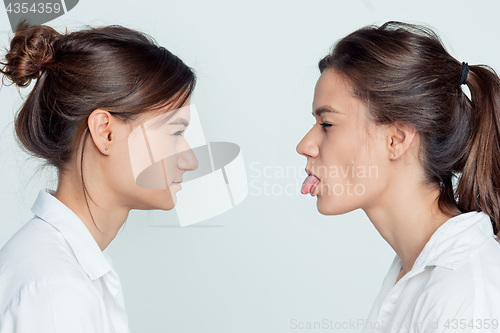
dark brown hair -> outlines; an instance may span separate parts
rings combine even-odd
[[[435,185],[440,188],[439,207],[442,211],[450,213],[457,212],[484,211],[491,219],[495,236],[500,230],[500,80],[493,69],[484,65],[471,65],[466,82],[470,92],[471,100],[461,89],[462,63],[451,56],[445,49],[439,37],[428,27],[391,21],[379,26],[366,26],[352,33],[337,42],[330,54],[319,61],[320,72],[332,67],[351,81],[355,96],[367,103],[369,112],[368,117],[378,124],[405,123],[415,128],[421,139],[420,157],[425,173],[425,185]],[[458,179],[457,188],[453,188],[453,176]]]
[[[7,51],[1,72],[19,87],[27,87],[34,78],[35,84],[15,119],[15,132],[22,149],[29,154],[46,160],[45,165],[55,166],[60,174],[73,158],[83,135],[84,136],[81,154],[81,175],[85,199],[88,204],[83,173],[83,150],[88,134],[88,116],[96,109],[101,108],[123,121],[135,120],[142,112],[154,111],[166,106],[180,107],[192,93],[196,80],[193,70],[180,59],[163,47],[157,45],[153,38],[146,34],[117,25],[102,27],[88,27],[84,30],[62,34],[46,25],[31,26],[23,21],[19,25]]]

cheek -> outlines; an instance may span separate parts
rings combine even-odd
[[[351,166],[359,160],[360,149],[364,143],[356,136],[354,131],[348,128],[333,127],[324,137],[324,140],[320,148],[322,152],[321,156],[322,164],[328,167],[345,168]]]
[[[152,132],[148,134],[148,141],[155,161],[162,159],[167,158],[176,154],[177,153],[176,140],[176,136],[172,135],[158,131],[158,133]]]
[[[377,196],[385,187],[385,179],[389,170],[389,166],[387,165],[386,152],[384,145],[384,140],[379,137],[368,137],[361,146],[364,148],[359,152],[358,163],[357,161],[358,170],[355,181],[363,186],[366,196],[374,195]]]
[[[124,190],[137,186],[136,185],[132,168],[132,164],[129,153],[128,146],[126,145],[114,145],[112,154],[109,155],[106,167],[106,176],[109,181],[112,182],[112,186],[115,188],[120,188]]]
[[[339,130],[329,136],[323,148],[323,154],[321,164],[324,168],[321,173],[324,178],[324,182],[333,189],[335,187],[340,193],[342,188],[347,191],[348,187],[352,189],[357,185],[358,192],[367,192],[370,188],[377,187],[377,183],[380,176],[380,165],[381,153],[376,142],[371,141],[370,137],[360,130],[350,129]]]
[[[172,156],[173,157],[168,159],[168,163],[165,163],[165,169],[167,180],[169,184],[175,180],[177,180],[176,178],[177,170],[178,170],[176,161],[177,157],[176,155]]]
[[[169,149],[168,147],[169,155],[169,156],[163,160],[167,177],[168,182],[170,183],[175,180],[176,180],[176,176],[178,169],[177,164],[179,157],[179,151],[175,140],[171,140],[168,144],[169,144]]]

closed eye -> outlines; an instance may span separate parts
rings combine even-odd
[[[328,123],[322,122],[324,123],[319,124],[324,128],[329,127],[333,125]]]
[[[179,131],[173,134],[176,136],[179,136],[185,131],[183,130],[181,131]]]

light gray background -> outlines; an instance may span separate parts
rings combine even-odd
[[[199,81],[192,100],[198,109],[207,140],[234,142],[241,146],[250,185],[248,198],[234,209],[191,227],[180,228],[174,212],[154,211],[132,211],[125,225],[108,248],[122,282],[131,332],[283,332],[298,331],[291,328],[291,320],[306,322],[329,320],[343,324],[365,320],[395,253],[379,234],[361,209],[339,216],[322,216],[316,209],[316,199],[300,195],[299,187],[304,177],[305,158],[295,152],[296,145],[315,122],[310,112],[314,85],[319,75],[316,64],[336,40],[364,25],[381,24],[390,19],[430,24],[440,34],[451,55],[470,64],[484,63],[500,70],[500,35],[499,6],[493,1],[255,1],[110,1],[82,0],[73,10],[48,24],[61,31],[66,27],[71,31],[86,24],[97,25],[120,24],[146,32],[196,70]],[[0,89],[0,132],[0,247],[33,216],[30,209],[40,189],[44,187],[56,188],[55,171],[50,169],[35,173],[39,162],[24,155],[16,145],[13,135],[13,117],[23,100],[13,86]],[[0,47],[5,48],[11,35],[6,13],[0,9]],[[358,332],[362,326],[351,328],[330,331]],[[287,184],[290,195],[280,193]],[[267,166],[267,175],[258,175]],[[284,168],[285,175],[275,174]],[[264,181],[268,184],[266,195]]]

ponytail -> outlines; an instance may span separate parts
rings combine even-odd
[[[466,83],[470,90],[472,102],[467,100],[462,103],[464,110],[472,112],[474,121],[470,124],[472,131],[472,137],[465,151],[467,156],[460,180],[457,187],[458,201],[458,208],[462,211],[483,211],[490,216],[493,226],[494,233],[498,234],[500,230],[500,80],[493,69],[486,66],[476,65],[471,67]],[[461,98],[467,99],[464,93]]]

